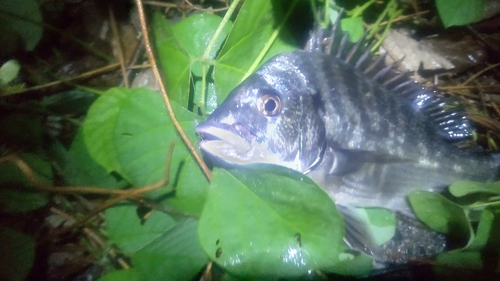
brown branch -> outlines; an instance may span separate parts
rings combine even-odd
[[[86,78],[92,77],[92,76],[106,72],[116,68],[120,66],[120,64],[119,63],[115,63],[107,66],[92,70],[79,75],[74,77],[72,77],[62,80],[50,82],[46,84],[35,86],[29,88],[23,89],[19,91],[11,92],[4,94],[0,95],[0,97],[4,96],[8,96],[12,95],[25,93],[28,92],[42,89],[62,84]]]
[[[202,158],[193,145],[187,136],[180,124],[176,118],[167,93],[165,87],[165,85],[161,77],[158,66],[156,63],[150,41],[146,21],[143,4],[141,0],[135,0],[138,11],[144,43],[146,48],[146,51],[156,79],[160,86],[161,93],[163,98],[169,114],[177,130],[188,149],[202,170],[206,177],[210,182],[211,178],[211,173]]]
[[[118,59],[120,66],[122,74],[124,85],[127,88],[129,88],[129,81],[125,64],[124,54],[122,42],[117,26],[113,10],[111,4],[108,7],[109,16],[110,20],[110,24],[114,40],[115,40],[116,44],[116,48],[117,52],[116,56]]]

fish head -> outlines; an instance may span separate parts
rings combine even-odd
[[[198,125],[196,130],[201,137],[200,148],[210,158],[215,158],[232,165],[242,165],[258,163],[265,163],[274,164],[291,168],[304,173],[318,162],[325,147],[325,127],[321,115],[319,96],[313,82],[307,74],[301,51],[277,56],[265,64],[255,73],[250,76],[232,91],[221,105],[210,115],[206,121]]]

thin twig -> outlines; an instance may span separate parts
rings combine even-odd
[[[5,162],[14,162],[24,175],[26,179],[38,189],[45,192],[56,193],[76,193],[97,194],[110,195],[114,194],[119,195],[129,194],[131,192],[128,190],[109,190],[101,188],[95,187],[66,186],[55,187],[48,185],[42,181],[37,177],[35,173],[23,160],[16,156],[12,155],[0,158],[0,163]]]
[[[118,59],[121,69],[124,85],[127,88],[129,88],[129,82],[125,64],[124,54],[121,37],[119,33],[111,4],[108,7],[110,22],[111,29],[116,43],[116,49],[117,53],[116,56]]]
[[[489,66],[482,70],[470,77],[470,78],[460,85],[460,86],[464,86],[466,85],[473,80],[481,75],[485,72],[491,69],[500,65],[500,63],[498,63]]]
[[[181,126],[176,118],[167,93],[157,65],[154,56],[149,37],[145,16],[144,8],[141,0],[135,0],[137,7],[140,21],[141,25],[141,31],[143,35],[143,38],[150,63],[152,67],[155,77],[160,87],[161,93],[168,111],[173,123],[188,149],[191,153],[202,170],[206,177],[210,182],[211,178],[211,173],[201,157],[194,146],[189,139]]]
[[[62,84],[71,82],[77,80],[92,77],[92,76],[106,72],[116,68],[120,66],[120,64],[118,63],[114,63],[107,66],[92,70],[84,73],[77,76],[59,80],[60,81],[54,81],[49,83],[28,88],[23,89],[19,91],[11,92],[4,94],[0,95],[0,97],[13,95],[18,94],[20,94],[32,91],[39,90],[50,87]]]
[[[143,187],[138,189],[128,190],[126,194],[123,194],[109,200],[97,207],[89,213],[82,218],[75,222],[69,227],[60,230],[52,234],[49,238],[56,237],[70,230],[78,227],[82,225],[97,214],[106,209],[117,203],[126,199],[133,198],[145,193],[166,185],[168,184],[169,180],[171,162],[173,151],[174,146],[175,145],[171,144],[166,168],[165,173],[165,178],[159,182],[152,185]]]

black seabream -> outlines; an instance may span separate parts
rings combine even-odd
[[[201,137],[200,147],[208,157],[234,165],[269,163],[288,167],[306,174],[328,193],[335,203],[340,206],[381,207],[405,213],[411,213],[406,197],[410,191],[417,189],[433,191],[441,191],[455,180],[491,181],[497,178],[498,163],[487,153],[457,148],[454,143],[469,139],[473,133],[473,128],[463,112],[448,98],[422,86],[394,70],[394,66],[384,66],[383,57],[374,57],[359,44],[352,46],[344,35],[341,39],[333,39],[339,32],[317,29],[308,43],[308,51],[296,51],[279,55],[270,60],[233,90],[226,99],[196,130]]]

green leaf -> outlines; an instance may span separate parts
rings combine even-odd
[[[282,7],[294,8],[290,1],[277,1],[255,0],[253,1],[245,1],[234,23],[226,42],[223,47],[215,64],[213,78],[214,76],[215,90],[218,95],[219,102],[224,100],[230,91],[236,87],[242,80],[246,73],[259,57],[264,47],[271,39],[276,27],[283,23],[287,19],[283,16],[288,12],[279,10]],[[282,42],[275,48],[280,48],[287,45]]]
[[[495,273],[497,278],[500,271],[500,263],[498,262],[498,258],[494,258],[490,259],[479,252],[471,251],[453,251],[440,254],[436,259],[436,264],[433,268],[436,276],[436,280],[483,280],[496,280],[494,273]]]
[[[108,173],[90,157],[89,153],[85,145],[83,135],[83,130],[79,130],[69,150],[66,154],[66,164],[63,169],[63,178],[68,185],[87,186],[101,187],[113,189],[123,188],[123,184],[117,181],[112,175]]]
[[[175,193],[164,201],[165,204],[180,212],[198,217],[201,215],[206,199],[209,187],[209,183],[196,162],[190,155],[184,162],[180,170],[178,177],[179,178],[175,187]]]
[[[153,17],[152,26],[151,26],[155,49],[157,50],[157,57],[164,74],[166,89],[171,99],[177,102],[187,109],[189,105],[189,95],[191,71],[190,68],[191,62],[188,54],[182,47],[179,41],[175,36],[172,26],[165,20],[161,14],[155,13]]]
[[[6,85],[12,81],[18,76],[20,69],[21,68],[19,63],[15,60],[9,60],[3,64],[0,68],[0,85]]]
[[[408,197],[411,205],[417,217],[430,227],[438,232],[454,236],[459,238],[470,237],[472,230],[464,210],[459,206],[453,203],[441,195],[436,193],[421,190],[411,191]]]
[[[482,213],[476,234],[473,241],[465,248],[468,250],[474,250],[478,251],[484,249],[485,245],[486,246],[491,235],[495,236],[495,233],[500,233],[498,228],[496,231],[498,232],[493,232],[494,228],[492,227],[493,225],[494,216],[493,212],[489,209],[484,209]]]
[[[114,271],[105,275],[98,279],[98,281],[138,281],[142,280],[137,271],[135,268],[130,268],[132,269],[127,269]]]
[[[213,37],[215,32],[222,20],[220,17],[213,14],[196,14],[185,19],[173,26],[173,32],[180,44],[182,48],[189,56],[191,60],[191,70],[194,75],[201,77],[202,75],[202,64],[209,66],[226,37],[231,27],[231,24],[225,25],[213,48],[210,51],[208,58],[203,58],[204,53]]]
[[[11,281],[23,281],[28,274],[33,264],[35,256],[35,242],[32,237],[9,228],[1,227],[0,225],[0,239],[2,242],[2,247],[0,247],[0,280]]]
[[[52,113],[54,114],[66,116],[74,116],[78,117],[87,113],[88,110],[91,105],[98,97],[96,94],[81,90],[77,89],[73,89],[48,96],[45,96],[40,103],[44,107]]]
[[[184,161],[190,156],[166,110],[163,100],[159,94],[150,90],[141,88],[132,89],[112,88],[99,98],[91,107],[83,127],[85,142],[91,157],[109,172],[115,171],[132,184],[137,187],[147,186],[158,182],[164,178],[170,145],[175,144],[173,155],[171,161],[169,184],[171,187],[176,182],[178,173]],[[194,129],[197,116],[172,103],[176,117],[192,141],[196,140]],[[162,189],[147,193],[151,196],[156,197],[171,191],[171,189]]]
[[[461,197],[467,195],[475,193],[487,193],[496,194],[500,195],[500,182],[485,183],[469,181],[457,181],[451,184],[449,188],[451,194],[457,197]]]
[[[36,191],[31,183],[13,162],[2,162],[0,165],[0,207],[1,211],[14,212],[26,212],[38,209],[46,205],[49,200],[49,196],[45,193]],[[35,174],[40,180],[46,184],[52,184],[52,169],[50,163],[43,160],[36,155],[30,154],[25,154],[20,157],[35,173]]]
[[[363,253],[361,253],[355,257],[350,254],[344,253],[340,254],[341,261],[337,264],[330,268],[326,271],[342,275],[357,277],[364,277],[370,274],[373,269],[373,259],[367,255]]]
[[[154,210],[151,215],[142,223],[137,213],[137,207],[132,205],[117,205],[107,209],[105,213],[107,229],[109,234],[109,241],[119,246],[122,251],[126,253],[134,253],[143,248],[150,243],[167,230],[175,226],[174,220],[166,214]]]
[[[364,35],[365,31],[363,25],[363,19],[360,17],[348,17],[350,18],[345,18],[341,20],[341,29],[345,32],[349,33],[349,38],[352,42],[356,42]]]
[[[230,29],[231,25],[226,25],[223,29],[208,57],[203,57],[205,51],[222,19],[218,16],[211,14],[199,14],[191,16],[172,26],[164,19],[159,15],[155,13],[153,24],[155,43],[158,52],[158,56],[164,71],[170,98],[180,103],[183,107],[188,108],[190,105],[190,95],[189,95],[191,72],[198,77],[202,77],[202,66],[205,65],[207,70],[210,65]]]
[[[37,0],[18,0],[14,1],[10,0],[0,0],[0,11],[2,15],[0,18],[0,30],[7,28],[13,29],[16,32],[23,38],[25,45],[25,49],[29,51],[33,50],[40,40],[42,35],[42,17]],[[2,46],[6,44],[10,38],[2,36],[0,41]]]
[[[446,28],[447,27],[458,25],[465,25],[482,19],[484,15],[487,1],[485,0],[456,0],[452,1],[448,0],[436,0],[437,9],[442,20]]]
[[[393,213],[386,209],[376,208],[353,208],[356,212],[358,218],[362,220],[368,227],[376,244],[381,245],[387,242],[394,236],[397,222],[394,213]]]
[[[215,168],[208,198],[199,223],[199,233],[201,244],[209,257],[232,274],[243,276],[253,275],[266,276],[296,276],[305,274],[310,270],[328,268],[338,262],[340,253],[344,248],[343,238],[344,234],[343,220],[329,196],[305,175],[282,167],[263,165],[258,169],[241,169],[230,172]]]
[[[166,281],[170,280],[174,281],[191,280],[195,277],[208,262],[208,258],[201,247],[197,237],[196,230],[198,224],[196,220],[191,219],[187,219],[180,222],[173,228],[167,230],[145,247],[132,256],[132,260],[135,268],[143,280],[148,280],[152,281],[157,280]]]

